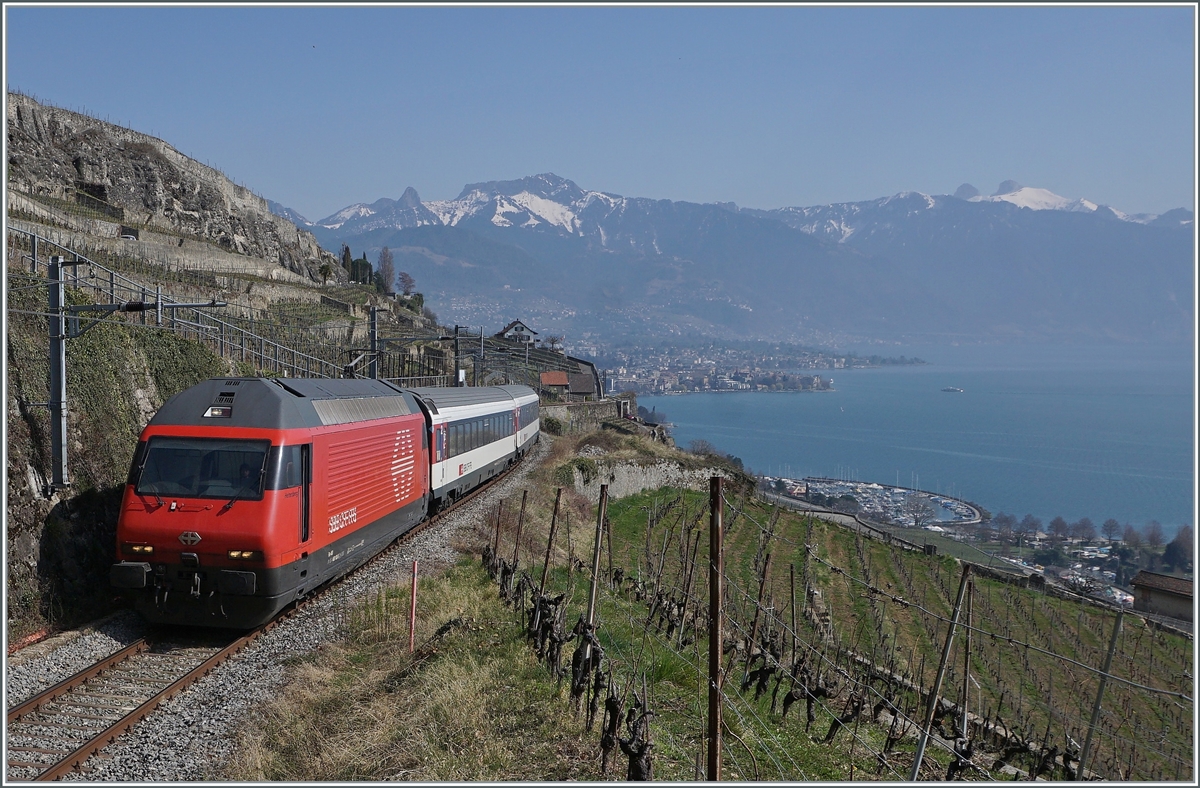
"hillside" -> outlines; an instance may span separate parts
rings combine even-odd
[[[345,637],[290,671],[290,689],[259,711],[261,724],[248,727],[226,774],[277,780],[409,779],[422,781],[622,779],[630,768],[651,768],[655,779],[692,780],[703,770],[707,716],[708,494],[694,490],[652,489],[608,502],[609,533],[600,540],[596,641],[604,655],[596,675],[573,675],[579,639],[571,629],[586,610],[598,510],[582,491],[598,479],[676,463],[709,476],[705,458],[672,451],[608,426],[597,433],[556,439],[549,462],[537,471],[520,524],[511,500],[499,518],[489,505],[464,548],[473,555],[445,576],[423,580],[418,590],[417,652],[407,651],[409,588],[405,583],[381,590],[349,615]],[[961,573],[959,562],[866,539],[832,523],[773,508],[730,480],[725,489],[724,778],[733,780],[848,781],[907,779]],[[1112,611],[978,571],[971,583],[973,643],[968,659],[961,630],[955,642],[921,779],[942,781],[952,769],[966,665],[971,673],[968,725],[973,743],[966,779],[1065,779],[1064,759],[1074,771],[1114,618]],[[1191,703],[1177,703],[1171,692],[1191,693],[1192,642],[1127,616],[1105,699],[1106,714],[1096,732],[1088,770],[1106,779],[1188,779],[1191,774]],[[545,627],[530,625],[546,553],[550,555]],[[564,485],[552,547],[547,551],[558,485]],[[630,749],[601,737],[609,722]],[[628,723],[652,711],[640,735]],[[1155,731],[1152,742],[1134,732]]]
[[[221,251],[269,262],[310,282],[320,282],[319,267],[325,263],[337,264],[332,254],[323,250],[311,233],[298,229],[293,223],[272,214],[265,199],[236,184],[220,172],[185,156],[162,140],[74,112],[39,103],[28,95],[7,93],[8,184],[10,206],[35,214],[38,204],[50,207],[65,205],[89,208],[96,222],[85,229],[91,234],[117,239],[123,226],[170,235],[182,249],[188,240],[206,242]]]

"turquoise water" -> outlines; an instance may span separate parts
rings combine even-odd
[[[1087,515],[1098,525],[1110,517],[1139,525],[1155,518],[1169,535],[1182,523],[1194,524],[1195,478],[1194,445],[1194,368],[1192,347],[1080,347],[906,348],[887,349],[887,355],[915,355],[931,363],[923,366],[825,371],[836,391],[821,393],[711,393],[639,398],[639,405],[666,412],[679,446],[699,437],[738,457],[754,472],[798,477],[819,475],[914,486],[972,500],[992,512],[1039,516],[1046,523],[1059,514],[1071,522]],[[848,348],[864,355],[881,350],[868,348]],[[963,393],[941,392],[948,385],[964,389]]]

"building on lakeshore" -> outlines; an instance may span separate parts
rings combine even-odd
[[[1129,582],[1135,591],[1134,610],[1162,615],[1187,621],[1193,621],[1193,580],[1142,570]]]

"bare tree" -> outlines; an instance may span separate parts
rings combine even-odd
[[[1088,543],[1096,537],[1096,529],[1090,518],[1084,517],[1070,525],[1070,534],[1072,538],[1081,540]]]
[[[1162,546],[1164,542],[1164,536],[1161,524],[1156,520],[1150,520],[1145,527],[1143,531],[1144,537],[1147,544],[1151,548],[1156,549]]]
[[[1064,518],[1060,516],[1055,516],[1050,523],[1050,529],[1052,534],[1060,541],[1065,541],[1070,532],[1070,527]]]
[[[1115,541],[1120,534],[1122,530],[1120,523],[1116,520],[1112,518],[1108,518],[1102,525],[1102,533],[1111,541]]]
[[[1130,547],[1136,549],[1141,545],[1141,535],[1135,527],[1127,523],[1124,527],[1122,539],[1125,544]]]
[[[395,272],[393,255],[388,247],[384,246],[381,250],[378,258],[377,271],[384,285],[385,291],[391,288],[396,275]]]
[[[1026,514],[1013,530],[1020,538],[1030,538],[1035,537],[1042,527],[1042,521],[1038,518],[1030,514]]]
[[[997,530],[998,537],[1002,542],[1006,542],[1010,539],[1017,524],[1016,518],[1012,515],[1002,512],[998,512],[992,520],[992,523]]]
[[[397,283],[405,296],[409,296],[413,293],[415,286],[415,280],[408,272],[400,271],[396,276]]]
[[[936,512],[926,496],[913,494],[906,497],[902,508],[904,513],[912,519],[913,527],[921,528],[936,519]]]

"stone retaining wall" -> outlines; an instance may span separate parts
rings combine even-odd
[[[729,478],[729,472],[716,468],[686,469],[677,463],[667,460],[646,464],[631,462],[607,462],[596,459],[597,474],[593,478],[585,480],[583,472],[577,467],[573,469],[575,490],[593,502],[599,501],[601,484],[607,484],[609,499],[617,499],[627,497],[649,489],[672,487],[703,491],[708,491],[710,478],[714,476]]]
[[[590,432],[598,428],[603,421],[620,418],[619,400],[609,399],[596,402],[588,402],[542,405],[540,409],[541,416],[556,418],[562,423],[564,432],[568,434]]]

